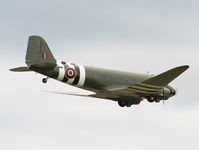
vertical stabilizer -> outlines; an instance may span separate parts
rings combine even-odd
[[[56,65],[56,61],[49,48],[47,44],[44,39],[38,36],[30,36],[29,38],[27,50],[26,55],[26,63],[30,69],[32,67],[46,69],[53,69]]]

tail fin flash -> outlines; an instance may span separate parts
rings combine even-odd
[[[53,69],[56,65],[56,61],[49,48],[47,44],[44,39],[38,36],[30,36],[29,38],[27,50],[26,57],[26,63],[30,69],[32,67],[46,69],[46,70],[50,69]]]

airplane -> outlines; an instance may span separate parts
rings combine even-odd
[[[42,37],[38,36],[30,36],[28,41],[28,45],[25,60],[27,66],[10,69],[10,71],[19,72],[33,71],[42,74],[48,77],[42,79],[43,84],[47,82],[48,78],[52,78],[67,84],[83,89],[94,92],[94,94],[87,95],[77,94],[73,94],[61,92],[53,92],[55,93],[72,95],[79,96],[83,96],[97,98],[112,100],[118,102],[119,106],[124,107],[130,107],[133,105],[137,105],[146,98],[150,102],[158,102],[166,100],[176,95],[176,90],[170,86],[168,84],[180,75],[190,67],[188,65],[184,65],[174,68],[155,76],[156,75],[134,73],[112,70],[93,67],[85,66],[69,62],[56,60],[49,48],[46,42]]]

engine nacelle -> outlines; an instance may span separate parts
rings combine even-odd
[[[171,92],[169,88],[163,88],[162,91],[163,89],[162,95],[162,99],[165,100],[166,100],[171,97]]]

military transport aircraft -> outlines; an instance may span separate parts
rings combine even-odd
[[[156,76],[147,74],[142,74],[125,72],[91,67],[56,60],[52,54],[47,44],[44,39],[38,36],[30,36],[29,38],[27,50],[26,55],[26,61],[27,67],[21,67],[10,69],[11,71],[20,72],[29,71],[33,71],[42,74],[48,77],[42,79],[43,83],[46,83],[48,78],[52,78],[70,85],[94,92],[96,94],[86,95],[64,93],[59,94],[66,94],[80,96],[84,96],[98,98],[113,100],[118,102],[119,106],[124,107],[128,107],[139,104],[142,100],[146,99],[150,102],[160,102],[160,100],[166,100],[175,95],[176,91],[170,86],[168,84],[190,67],[187,65],[180,66],[167,71]]]

